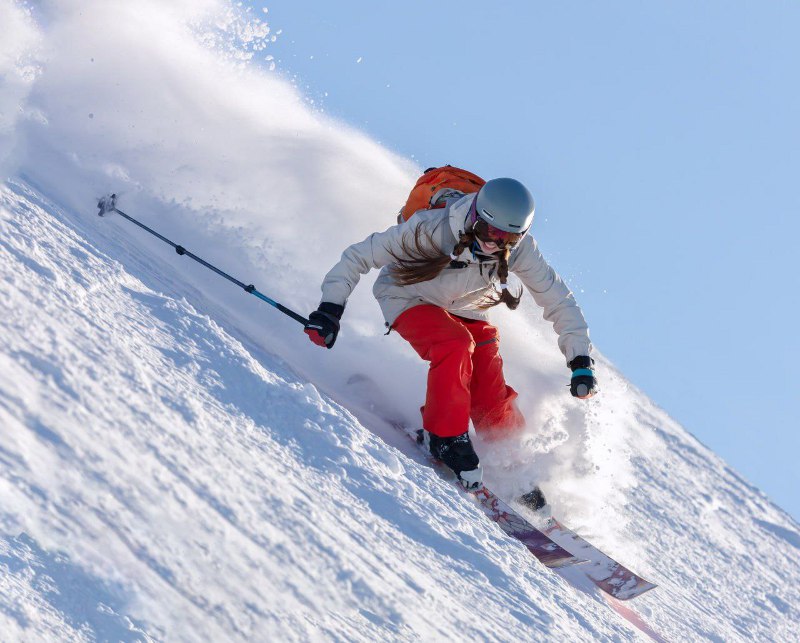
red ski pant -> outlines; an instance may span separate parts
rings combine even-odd
[[[451,437],[467,432],[471,417],[476,430],[487,436],[498,437],[524,425],[524,418],[513,402],[518,394],[504,382],[502,359],[499,354],[499,338],[497,329],[487,322],[458,317],[434,305],[418,305],[403,312],[392,326],[403,338],[407,340],[421,357],[430,363],[425,404],[422,408],[423,428],[440,437]]]

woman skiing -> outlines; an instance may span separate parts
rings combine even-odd
[[[333,347],[347,300],[362,275],[374,268],[382,269],[373,289],[388,326],[406,339],[423,359],[430,362],[426,398],[422,413],[423,435],[432,455],[452,469],[466,488],[480,487],[483,472],[467,431],[471,419],[476,431],[487,436],[500,436],[523,426],[524,420],[514,401],[518,393],[505,383],[497,329],[487,321],[490,307],[503,303],[511,309],[517,308],[522,292],[512,292],[506,281],[512,271],[532,295],[558,333],[558,344],[572,372],[571,395],[585,399],[595,394],[597,383],[592,369],[591,348],[586,321],[571,292],[545,260],[528,231],[534,218],[534,199],[524,185],[511,178],[498,178],[486,182],[461,170],[484,185],[474,194],[446,187],[433,194],[428,206],[399,224],[348,247],[322,282],[322,303],[310,316],[305,331],[315,344],[329,348]],[[537,489],[532,504],[545,503]]]

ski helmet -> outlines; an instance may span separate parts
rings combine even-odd
[[[499,178],[490,180],[478,191],[475,201],[475,208],[477,217],[494,227],[507,232],[523,234],[528,230],[533,221],[535,207],[534,198],[525,186],[517,180],[510,178]]]

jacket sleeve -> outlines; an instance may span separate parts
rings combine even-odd
[[[364,240],[354,244],[345,249],[339,261],[326,275],[322,284],[322,301],[338,304],[343,306],[358,283],[362,275],[374,268],[380,268],[395,262],[395,256],[405,256],[403,245],[414,248],[415,234],[418,227],[426,225],[425,219],[415,215],[407,221],[391,227],[385,231],[373,233]],[[424,233],[420,238],[427,248],[426,237]]]
[[[553,324],[558,337],[559,348],[568,362],[578,355],[590,355],[592,347],[589,337],[588,325],[572,293],[562,279],[544,259],[535,241],[530,237],[525,237],[509,267],[519,278],[532,295],[536,303],[543,308],[544,319]]]

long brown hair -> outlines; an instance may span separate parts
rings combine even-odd
[[[458,257],[475,242],[476,238],[472,230],[460,232],[458,241],[450,255],[444,255],[437,249],[433,239],[433,231],[422,224],[415,227],[413,240],[405,237],[401,242],[402,256],[391,252],[395,262],[390,268],[391,275],[397,284],[402,286],[426,282],[438,276],[447,266],[451,265],[455,268],[462,268],[466,265],[458,261]],[[511,248],[505,247],[495,254],[498,259],[497,273],[500,280],[500,291],[488,292],[479,307],[485,310],[504,302],[511,311],[518,307],[522,294],[521,288],[515,295],[506,285],[509,271],[508,264]]]

